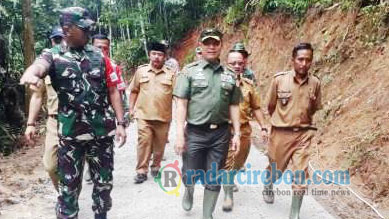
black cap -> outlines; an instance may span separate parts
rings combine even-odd
[[[64,34],[62,28],[59,26],[55,26],[52,30],[51,35],[48,37],[51,39],[57,37],[64,37]]]
[[[167,49],[167,46],[165,44],[158,42],[151,42],[148,46],[148,51],[152,51],[152,50],[156,51],[160,51],[161,52],[166,53]]]

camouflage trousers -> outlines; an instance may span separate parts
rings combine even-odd
[[[59,187],[59,194],[56,209],[57,218],[64,219],[77,218],[79,209],[78,198],[81,191],[84,165],[85,161],[89,163],[91,177],[94,185],[92,196],[93,202],[92,209],[96,214],[106,212],[110,210],[112,205],[112,202],[110,194],[113,187],[112,183],[113,179],[112,173],[113,169],[113,137],[109,137],[92,140],[83,140],[83,141],[60,137],[58,152],[58,165]]]

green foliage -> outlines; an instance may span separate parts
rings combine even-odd
[[[187,65],[187,64],[191,63],[195,60],[196,54],[196,53],[193,49],[193,51],[188,52],[185,57],[184,60],[183,66]]]
[[[369,5],[361,9],[361,13],[364,17],[364,21],[360,27],[362,33],[364,33],[361,38],[361,41],[367,46],[373,46],[384,41],[387,37],[389,28],[388,24],[389,18],[388,14],[389,12],[389,6],[373,5]]]
[[[312,0],[260,0],[258,4],[258,8],[263,12],[273,12],[277,10],[290,13],[297,15],[304,15],[308,8],[313,2]]]
[[[312,6],[329,7],[336,3],[340,5],[342,9],[347,10],[351,10],[349,9],[355,8],[360,1],[350,0],[255,0],[250,4],[255,6],[260,11],[264,13],[274,12],[277,11],[289,13],[298,16],[303,16],[306,12],[308,8]],[[373,4],[374,1],[367,1],[366,5],[367,4]]]
[[[132,39],[134,40],[120,42],[116,45],[115,46],[115,51],[114,55],[117,62],[121,63],[122,66],[127,67],[135,67],[139,65],[147,62],[147,57],[143,48],[143,44],[140,39]]]
[[[228,8],[225,18],[225,22],[232,25],[237,25],[242,23],[246,15],[245,4],[245,0],[237,0],[233,5]]]

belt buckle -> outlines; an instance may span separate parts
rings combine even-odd
[[[296,132],[300,130],[300,128],[296,127],[295,126],[292,130]]]
[[[218,125],[216,124],[210,124],[209,128],[212,129],[217,129],[218,127]]]

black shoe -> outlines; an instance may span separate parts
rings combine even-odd
[[[101,213],[99,214],[95,214],[95,219],[107,219],[107,213]]]
[[[135,184],[139,184],[142,183],[147,180],[147,174],[142,174],[138,173],[135,177],[134,180]]]
[[[154,178],[158,176],[159,174],[159,170],[151,170],[151,172],[150,172],[152,177],[154,177]]]

